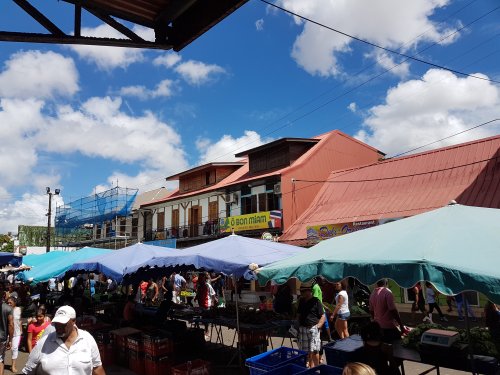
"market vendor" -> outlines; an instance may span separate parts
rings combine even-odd
[[[320,331],[324,324],[325,320],[323,305],[317,298],[312,296],[312,287],[311,283],[302,283],[300,290],[300,298],[297,311],[298,315],[299,330],[298,343],[299,349],[308,352],[308,364],[310,368],[318,366],[320,362],[320,356],[321,344]]]

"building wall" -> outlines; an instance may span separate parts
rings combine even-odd
[[[281,173],[281,179],[283,221],[284,229],[288,228],[309,206],[332,171],[344,169],[376,162],[381,156],[376,150],[340,132],[332,132],[320,141],[315,147],[298,159],[296,164]],[[296,180],[319,181],[319,182],[299,182],[292,183],[292,178]]]

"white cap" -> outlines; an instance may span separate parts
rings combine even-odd
[[[71,319],[76,319],[76,313],[74,309],[70,306],[61,306],[56,312],[52,321],[52,323],[58,323],[65,324]]]

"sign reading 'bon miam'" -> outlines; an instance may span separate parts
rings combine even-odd
[[[221,233],[235,231],[233,232],[274,228],[281,229],[282,221],[282,212],[278,210],[266,211],[257,213],[235,216],[224,218],[220,218],[219,223]]]

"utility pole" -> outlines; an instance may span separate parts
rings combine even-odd
[[[46,247],[46,253],[50,252],[51,228],[51,216],[52,212],[51,209],[52,195],[59,195],[60,191],[60,189],[55,189],[53,193],[51,191],[50,187],[46,187],[46,193],[48,194],[49,198],[48,211],[47,215],[48,219],[47,224]]]

